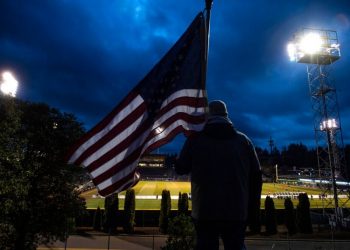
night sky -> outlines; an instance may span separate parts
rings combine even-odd
[[[9,70],[15,74],[19,82],[18,98],[35,102],[44,102],[65,112],[74,113],[88,130],[107,114],[147,73],[175,42],[185,30],[197,13],[204,9],[204,0],[22,0],[0,0],[0,71]],[[346,144],[350,144],[350,5],[348,0],[316,1],[247,0],[243,1],[214,0],[212,12],[209,63],[207,75],[207,87],[209,100],[223,99],[227,104],[231,118],[237,129],[247,134],[256,146],[267,148],[270,136],[274,139],[276,147],[281,148],[291,143],[302,143],[314,148],[313,116],[307,82],[306,65],[290,62],[286,50],[286,44],[301,27],[337,30],[339,38],[342,58],[334,64],[332,74],[337,90],[344,140]],[[173,142],[163,147],[160,152],[173,153],[178,152],[184,140],[183,136],[178,136]]]

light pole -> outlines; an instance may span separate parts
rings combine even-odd
[[[16,96],[18,86],[18,82],[11,72],[7,71],[6,71],[2,73],[2,78],[0,81],[0,88],[1,92],[5,95],[8,95],[14,97]]]
[[[304,28],[295,34],[292,42],[287,47],[290,58],[290,60],[298,63],[307,64],[308,83],[312,106],[314,113],[314,126],[319,174],[320,184],[324,181],[332,183],[334,206],[334,216],[337,224],[340,223],[341,218],[338,207],[338,192],[336,184],[336,178],[342,177],[341,175],[345,173],[345,159],[342,132],[335,85],[330,76],[331,67],[341,56],[337,32],[333,30],[313,29],[308,29]],[[324,188],[328,190],[330,188],[327,184]]]
[[[327,119],[329,120],[324,120],[320,125],[320,130],[325,132],[327,136],[327,141],[329,149],[328,148],[330,166],[332,181],[332,186],[333,190],[334,198],[336,213],[338,212],[338,206],[339,208],[338,199],[338,195],[336,183],[336,176],[337,178],[339,173],[336,172],[337,168],[335,167],[339,165],[339,154],[338,154],[336,142],[334,136],[335,133],[338,128],[338,126],[335,119]]]

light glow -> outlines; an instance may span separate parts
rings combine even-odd
[[[288,56],[289,54],[290,61],[296,61],[296,48],[295,44],[291,43],[290,42],[287,46]]]
[[[319,35],[315,33],[308,33],[310,34],[306,34],[301,40],[300,43],[300,47],[301,51],[307,54],[314,54],[320,51],[323,44],[323,42],[320,36],[321,35]]]
[[[10,72],[7,71],[2,74],[3,81],[0,82],[0,89],[5,95],[9,95],[13,97],[17,96],[16,95],[17,90],[18,86],[18,82]]]
[[[161,127],[157,127],[155,130],[157,134],[159,134],[163,132],[164,130],[165,129]]]
[[[338,128],[338,126],[335,119],[330,119],[323,121],[320,125],[320,129],[323,131],[329,129],[334,129]]]
[[[289,57],[290,61],[301,63],[313,64],[328,65],[340,59],[340,46],[338,42],[337,32],[332,30],[311,29],[305,28],[300,31],[296,33],[293,38],[287,46],[287,50]]]

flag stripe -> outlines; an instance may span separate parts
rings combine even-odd
[[[106,188],[104,189],[100,189],[99,193],[104,196],[105,196],[117,191],[118,192],[125,189],[123,187],[128,185],[129,184],[134,181],[134,175],[135,175],[134,171],[122,179],[116,182],[115,182]],[[131,184],[130,186],[132,186]]]
[[[149,152],[148,148],[159,141],[164,141],[164,138],[168,139],[172,138],[171,136],[174,130],[178,131],[177,128],[180,127],[183,129],[180,132],[183,130],[198,131],[202,130],[205,120],[205,116],[197,117],[187,116],[187,114],[182,113],[178,113],[172,117],[168,120],[167,121],[166,129],[159,134],[154,136],[155,137],[150,138],[147,141],[144,146],[144,149],[141,154],[144,154],[145,151]]]
[[[104,144],[100,145],[100,148],[96,147],[92,148],[91,152],[94,151],[89,157],[85,159],[82,163],[85,167],[89,165],[97,159],[101,158],[104,155],[110,150],[123,141],[133,133],[142,123],[147,116],[146,112],[141,113],[140,111],[138,115],[139,116],[130,116],[128,117],[133,119],[128,119],[128,120],[133,123],[129,124],[123,124],[123,131],[115,136],[108,135],[108,139],[109,139],[110,136],[112,140],[105,140],[104,139]],[[131,121],[135,119],[137,119],[135,121]],[[125,125],[129,125],[128,127]],[[113,134],[116,132],[112,132]]]
[[[190,97],[182,96],[184,97],[179,97],[171,102],[166,106],[161,109],[158,114],[157,117],[159,117],[163,115],[171,110],[175,107],[182,106],[186,106],[200,108],[205,108],[207,103],[207,102],[206,98],[202,98]],[[194,114],[200,112],[205,112],[205,110],[192,110],[194,111],[190,111]]]
[[[98,182],[99,178],[96,178],[94,182],[100,189],[102,193],[107,193],[109,192],[104,189],[108,189],[107,190],[112,187],[119,184],[120,181],[126,178],[131,175],[127,173],[131,172],[129,173],[133,173],[137,166],[138,160],[137,158],[133,163],[132,161],[135,157],[131,157],[128,161],[123,164],[120,165],[124,167],[126,163],[132,162],[131,164],[122,169],[118,169],[116,174],[111,176],[111,177],[100,183]],[[177,126],[173,126],[175,127],[164,137],[160,139],[155,141],[145,149],[145,153],[149,152],[165,143],[170,139],[176,136],[176,135],[184,130],[183,124],[179,125],[179,121],[177,121]],[[136,153],[140,153],[138,148]],[[193,130],[192,132],[195,131],[199,131],[197,130]]]
[[[105,153],[112,147],[122,141],[129,136],[129,134],[134,132],[147,116],[145,103],[142,103],[137,109],[132,112],[120,123],[109,131],[98,141],[84,152],[77,160],[77,164],[81,164],[87,166],[92,162],[93,162],[92,158],[98,159],[100,157]]]
[[[193,107],[183,106],[185,105],[179,106],[176,100],[171,103],[170,107],[174,108],[171,110],[164,108],[167,112],[159,112],[163,114],[163,116],[158,118],[154,123],[156,127],[165,120],[168,116],[177,112],[184,111],[190,113],[199,112],[203,114],[204,110],[203,108],[206,102],[205,100],[199,101],[196,102],[194,98],[184,98],[184,100],[179,100],[188,105]],[[118,153],[118,151],[123,150],[126,146],[122,147],[121,145],[125,145],[135,138],[139,136],[144,130],[147,130],[147,126],[143,126],[138,128],[139,131],[133,130],[135,134],[129,133],[132,137],[128,139],[125,135],[119,140],[114,140],[114,138],[112,143],[108,143],[108,149],[112,151],[110,152],[103,151],[103,153],[97,153],[99,154],[94,153],[93,155],[89,156],[89,158],[95,158],[99,162],[93,163],[98,165],[103,164],[104,159],[108,161],[108,155],[114,155]],[[88,166],[92,161],[84,161],[82,165]],[[107,136],[113,138],[115,134]],[[127,141],[122,144],[123,140],[127,139]],[[94,148],[97,152],[101,149]],[[95,168],[92,166],[88,168],[91,169]],[[94,157],[94,155],[98,155],[100,157]],[[107,143],[105,140],[102,145]],[[120,145],[118,149],[114,148]],[[123,130],[123,132],[118,132],[125,134]],[[100,159],[101,156],[105,158]]]
[[[103,196],[103,193],[108,193],[110,189],[119,184],[122,180],[127,179],[129,178],[130,174],[126,174],[130,171],[132,171],[129,173],[134,173],[134,169],[136,169],[138,161],[137,159],[136,161],[126,167],[126,171],[118,170],[121,171],[117,173],[105,181],[100,184],[97,184],[95,180],[95,185],[99,185],[98,186]],[[167,136],[155,142],[148,147],[146,148],[145,153],[147,153],[160,146],[167,142],[170,139],[174,137],[179,133],[185,130],[182,125],[179,125],[174,128],[171,132],[167,134]],[[195,132],[193,131],[187,131],[190,132]]]
[[[148,141],[155,137],[161,137],[161,136],[166,134],[166,132],[172,124],[178,120],[180,121],[187,122],[183,124],[186,125],[186,123],[191,124],[196,124],[196,125],[204,123],[206,117],[202,114],[198,116],[193,116],[190,114],[183,112],[179,111],[169,116],[168,114],[163,118],[165,118],[159,127],[155,128],[151,131],[149,136],[146,141]],[[162,128],[159,131],[158,130],[157,132],[158,128]]]
[[[124,150],[115,154],[111,159],[98,165],[99,166],[92,171],[91,170],[91,175],[95,178],[99,176],[113,167],[124,160],[132,154],[134,150],[136,150],[145,142],[147,137],[149,133],[149,130],[146,130],[140,137],[136,138],[134,142],[128,145],[131,145],[129,146],[124,148]]]
[[[128,149],[129,148],[133,148],[133,143],[137,144],[137,142],[143,141],[139,139],[142,138],[146,139],[149,132],[146,128],[150,129],[150,123],[148,122],[144,122],[146,123],[141,124],[134,132],[118,144],[101,157],[97,159],[89,165],[88,164],[87,169],[90,173],[91,172],[95,170],[107,162],[111,160],[121,152]]]
[[[126,164],[122,169],[118,169],[118,171],[114,173],[108,178],[100,183],[95,181],[96,184],[98,185],[99,189],[103,190],[104,189],[116,182],[117,182],[130,174],[130,173],[135,172],[136,168],[138,164],[138,158],[136,157],[137,158],[132,160],[130,157],[130,160],[126,162],[127,166]],[[139,151],[138,151],[139,153],[141,152]]]
[[[139,146],[138,148],[133,151],[127,156],[119,162],[112,167],[111,167],[107,170],[103,172],[98,176],[94,178],[94,183],[98,184],[98,185],[104,182],[110,178],[114,179],[112,178],[119,179],[121,174],[122,177],[127,172],[133,170],[129,168],[134,165],[131,163],[135,162],[135,168],[137,165],[137,163],[142,150],[142,146]]]
[[[145,132],[143,136],[149,134],[148,138],[143,138],[132,145],[131,144],[129,148],[122,152],[122,155],[118,155],[106,164],[102,164],[102,166],[95,171],[91,172],[91,175],[95,178],[95,182],[98,184],[105,180],[114,173],[121,170],[123,166],[128,165],[130,161],[132,162],[138,158],[142,152],[142,149],[147,142],[150,141],[152,142],[158,139],[151,140],[158,135],[154,133]],[[165,125],[170,127],[170,129],[167,129],[161,133],[165,135],[170,132],[173,123],[180,119],[182,120],[178,121],[183,124],[192,122],[197,123],[199,119],[198,117],[194,118],[192,116],[185,113],[177,113],[164,122],[167,124]],[[202,116],[201,120],[202,124],[204,120],[204,116]],[[112,167],[111,164],[114,162],[115,163]],[[138,148],[137,145],[141,145]],[[131,150],[128,149],[131,147]]]
[[[73,163],[77,165],[81,163],[82,159],[77,160],[83,154],[92,146],[99,140],[108,133],[110,129],[114,127],[122,121],[126,116],[130,115],[130,107],[133,107],[133,109],[140,106],[143,102],[143,99],[138,95],[130,93],[119,106],[99,124],[92,130],[96,130],[95,134],[90,131],[82,140],[83,142],[80,143],[80,146],[75,146],[75,151],[69,159],[69,163]],[[111,116],[115,113],[119,115]]]
[[[85,149],[85,152],[82,153],[79,158],[75,159],[75,164],[79,165],[82,164],[85,166],[89,165],[90,161],[85,162],[87,158],[89,158],[101,147],[117,136],[120,132],[127,128],[128,125],[133,121],[139,118],[138,116],[143,112],[145,112],[146,107],[144,103],[140,103],[142,98],[139,96],[137,96],[134,101],[131,102],[131,109],[133,106],[140,105],[126,117],[124,115],[127,111],[125,108],[122,113],[122,118],[126,118],[124,120],[118,119],[120,123],[116,125],[115,124],[113,129],[107,128],[99,133],[102,134],[103,132],[103,137],[98,135],[94,137],[89,141],[91,145],[90,147]],[[200,105],[201,106],[206,106],[206,99],[204,98],[196,99],[192,97],[180,97],[174,100],[167,106],[159,112],[159,116],[163,114],[173,107],[174,107],[180,103],[184,103],[190,106]],[[192,94],[195,94],[193,89],[188,91]],[[87,142],[85,147],[88,147]],[[187,93],[182,92],[183,95]],[[93,145],[93,140],[95,141]],[[118,143],[116,140],[116,144]],[[198,92],[198,90],[195,91]],[[107,130],[110,129],[110,131]]]
[[[189,134],[194,132],[198,132],[198,130],[197,129],[191,130],[185,130],[182,125],[178,125],[180,126],[175,127],[167,136],[156,141],[155,141],[146,148],[144,150],[143,154],[146,154],[153,151],[155,149],[165,144],[169,141],[173,139],[178,133],[186,131],[188,135]]]
[[[146,141],[157,135],[157,128],[152,127],[152,132],[149,128],[140,136],[138,136],[131,144],[129,141],[125,142],[124,150],[120,148],[117,148],[121,151],[111,153],[112,158],[108,159],[104,158],[100,160],[97,164],[98,167],[93,170],[90,169],[94,166],[90,164],[89,168],[91,172],[92,177],[95,178],[112,167],[118,163],[124,158],[128,156],[131,152],[137,148],[137,146],[142,145]],[[192,123],[197,124],[203,122],[205,118],[203,115],[200,117],[194,117],[185,113],[175,110],[174,112],[170,112],[165,115],[159,119],[159,122],[154,122],[160,124],[160,127],[167,127],[178,119],[184,119]],[[120,142],[117,147],[122,145]],[[190,108],[186,110],[191,110],[194,108]],[[134,138],[132,135],[129,139]],[[104,162],[101,160],[107,160]]]
[[[172,109],[165,113],[155,121],[154,122],[152,127],[152,131],[153,130],[158,128],[163,129],[170,123],[166,123],[164,122],[170,118],[168,117],[171,117],[177,114],[186,114],[190,115],[195,118],[198,116],[203,115],[204,111],[205,111],[205,107],[200,106],[194,107],[189,106],[185,105],[179,105],[172,108]],[[180,118],[181,118],[181,116],[177,116]]]
[[[201,89],[182,89],[180,90],[175,92],[168,97],[162,104],[161,109],[162,109],[170,103],[175,100],[182,97],[191,97],[202,98],[206,98],[205,91]]]
[[[131,145],[132,145],[135,140],[139,137],[145,137],[141,135],[146,131],[150,129],[151,123],[146,121],[136,129],[133,132],[133,133],[122,141],[119,141],[113,148],[111,145],[111,149],[99,158],[98,158],[93,162],[91,164],[87,165],[88,171],[93,171],[100,166],[102,166],[105,162],[109,161],[114,157],[127,148]],[[205,102],[201,103],[201,102],[194,103],[188,102],[184,103],[187,104],[192,105],[196,108],[191,107],[187,107],[187,112],[192,112],[197,111],[198,113],[198,109],[202,107]],[[157,121],[153,122],[156,123],[161,123],[158,121],[162,119],[162,118],[163,117],[159,117]],[[169,117],[165,112],[165,118]],[[201,109],[202,113],[203,115],[204,109]],[[194,105],[198,104],[198,108]],[[178,111],[180,111],[179,108]]]

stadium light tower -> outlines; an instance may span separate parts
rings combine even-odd
[[[2,73],[2,79],[0,82],[0,89],[3,94],[8,95],[14,97],[16,96],[18,86],[18,82],[12,74],[11,72],[6,71]]]
[[[338,39],[337,32],[332,30],[314,29],[304,28],[295,34],[291,43],[288,44],[287,48],[290,60],[299,63],[307,64],[307,70],[309,90],[314,114],[314,125],[320,183],[324,180],[333,184],[327,189],[332,188],[333,192],[334,208],[336,223],[340,223],[341,215],[339,208],[337,184],[335,180],[346,176],[345,169],[345,162],[343,140],[337,99],[336,90],[333,82],[330,78],[331,65],[341,57]]]

